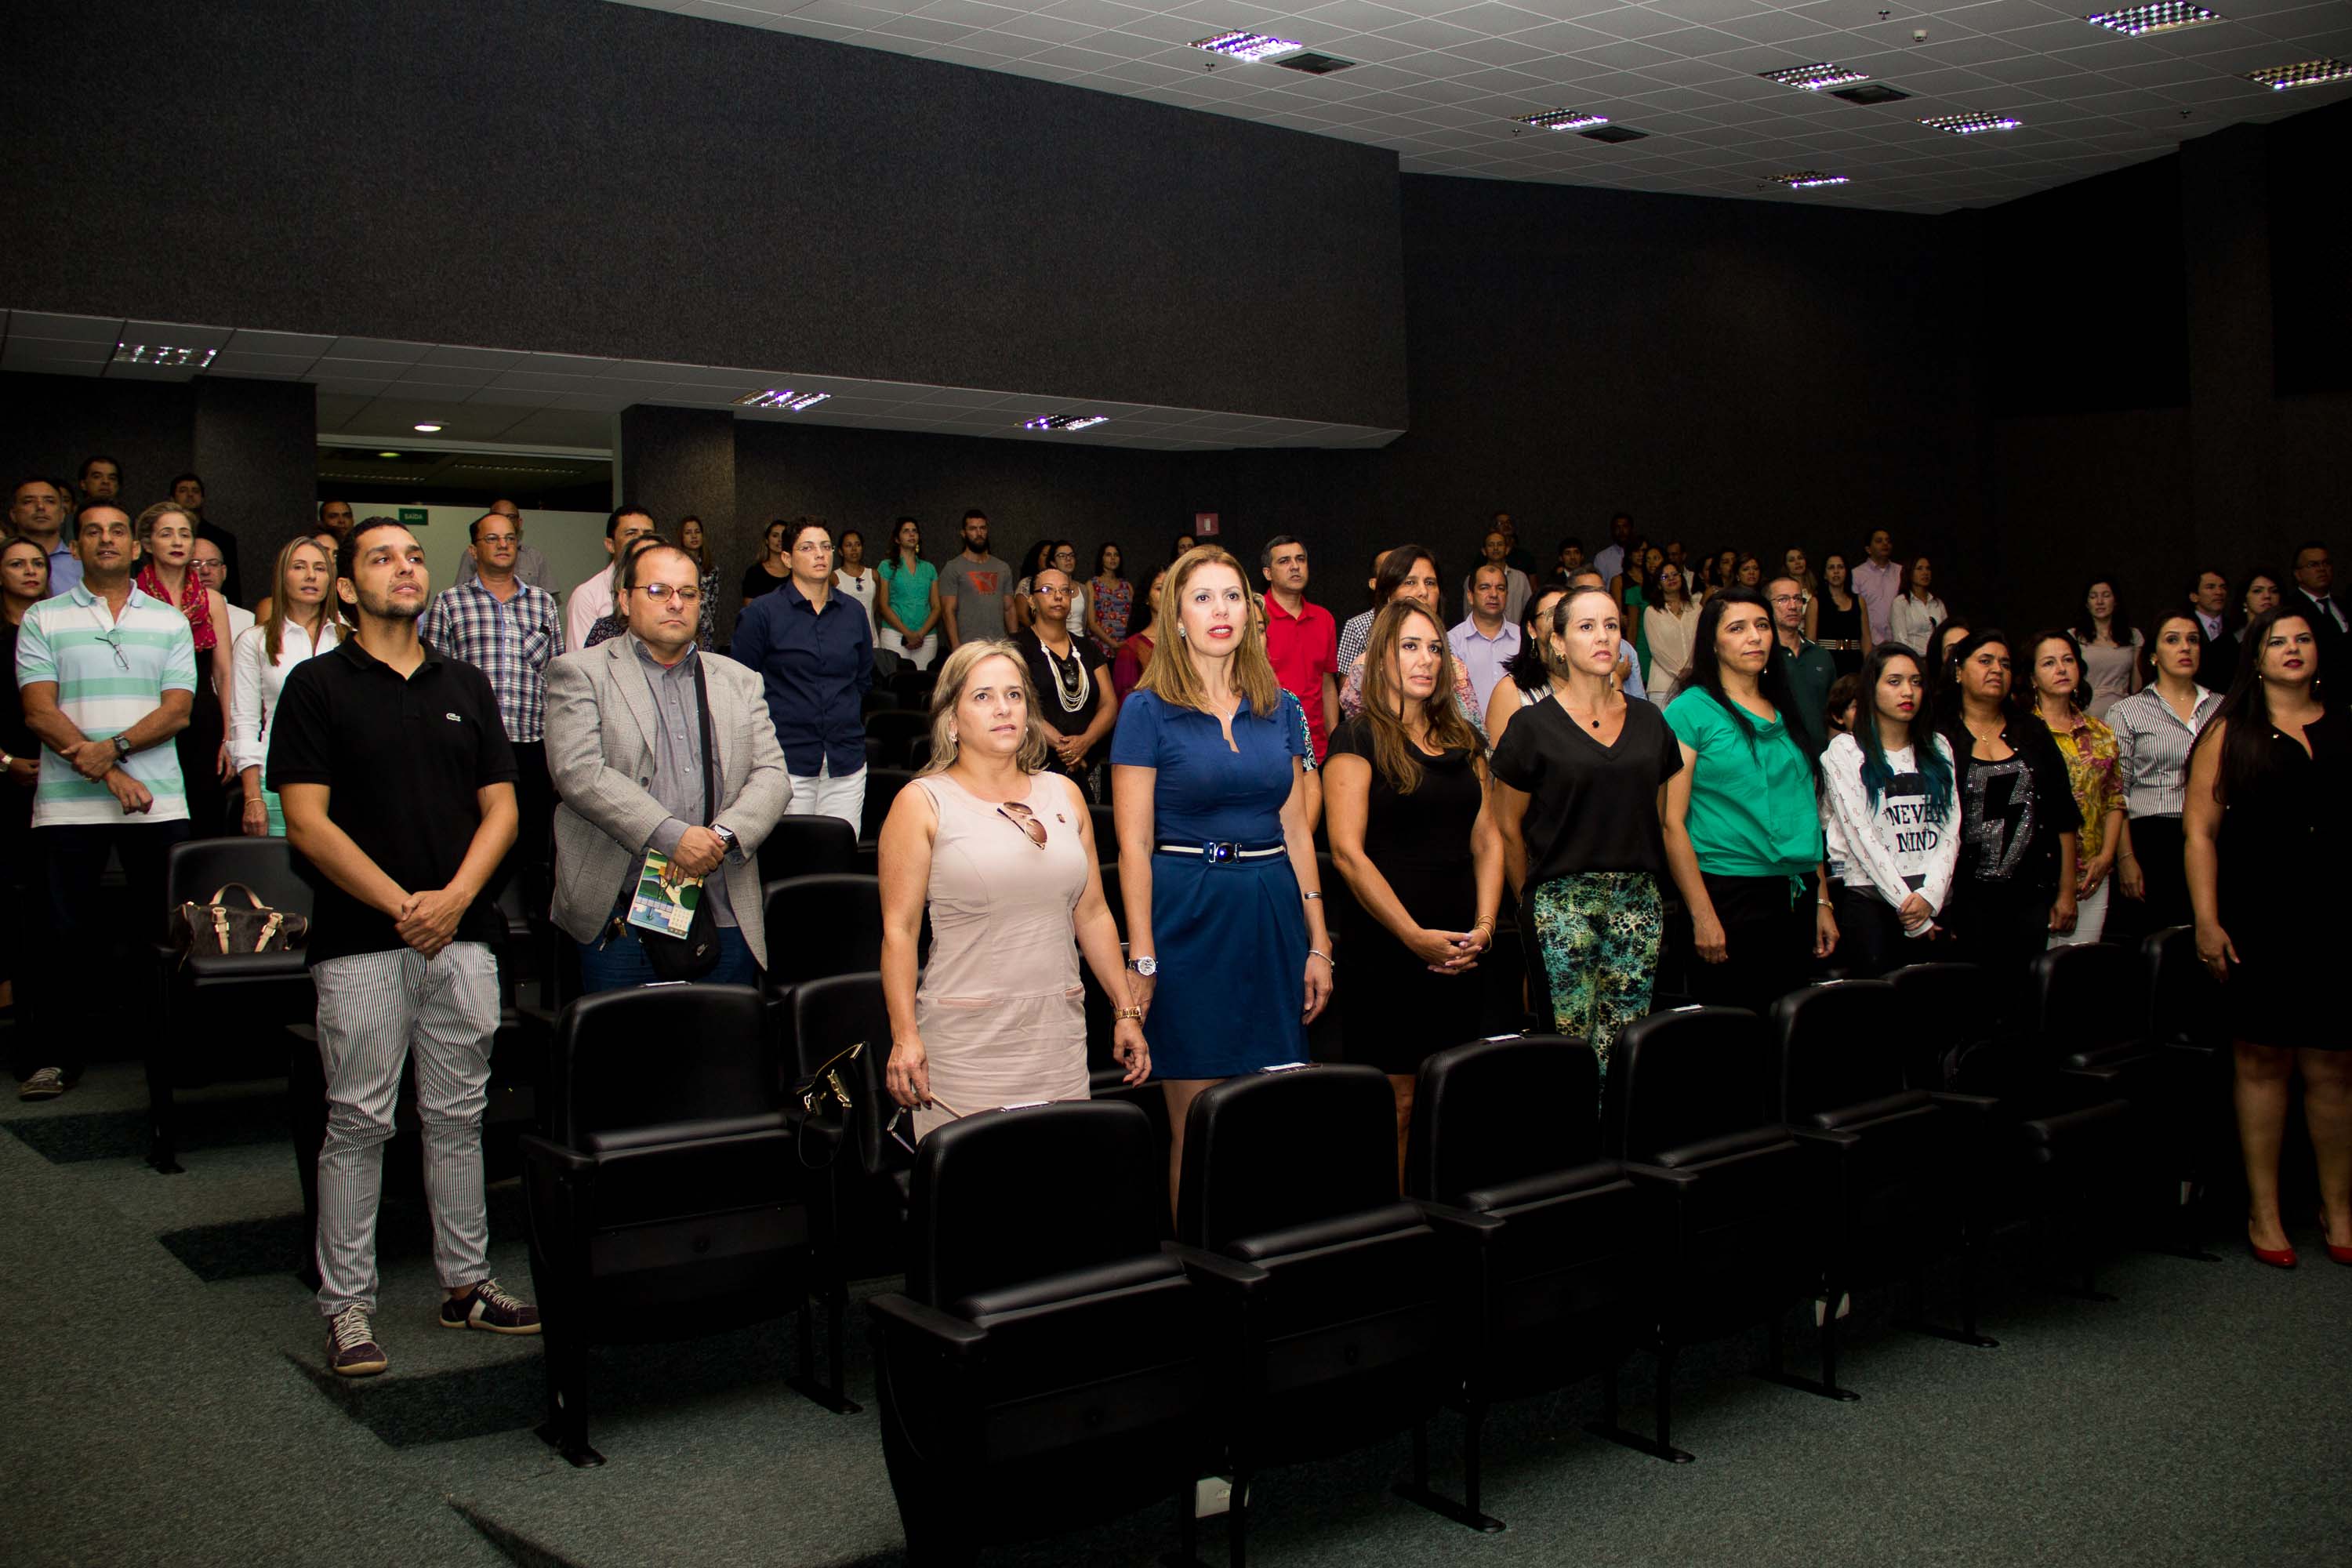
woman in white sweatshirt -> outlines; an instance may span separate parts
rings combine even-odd
[[[1824,833],[1831,877],[1838,885],[1834,912],[1842,939],[1838,959],[1852,971],[1872,975],[1933,954],[1905,943],[1932,938],[1950,887],[1959,847],[1954,767],[1948,744],[1926,722],[1927,681],[1917,656],[1900,644],[1887,643],[1872,651],[1863,668],[1863,696],[1851,733],[1834,737],[1822,758]]]

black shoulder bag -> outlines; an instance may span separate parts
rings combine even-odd
[[[650,968],[661,982],[689,982],[708,974],[719,963],[719,946],[715,915],[709,893],[709,882],[726,874],[725,860],[707,879],[698,899],[687,935],[681,938],[639,929],[636,932]],[[715,822],[717,809],[715,737],[701,654],[697,651],[694,675],[702,741],[702,771],[706,807],[704,826]]]

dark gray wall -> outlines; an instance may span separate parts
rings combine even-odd
[[[44,238],[0,251],[0,302],[30,309],[793,370],[1399,426],[1405,399],[1393,153],[1081,89],[593,0],[314,0],[303,5],[189,5],[181,0],[19,0],[8,8],[9,58],[103,61],[110,82],[199,82],[166,106],[108,100],[106,112],[62,111],[41,94],[5,94],[0,132],[12,165],[10,228]]]

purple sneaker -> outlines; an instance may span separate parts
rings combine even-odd
[[[351,1377],[367,1376],[383,1373],[388,1365],[387,1358],[374,1340],[369,1311],[365,1307],[352,1306],[328,1320],[328,1355],[330,1369],[338,1375]]]
[[[541,1323],[538,1309],[504,1290],[494,1279],[480,1281],[465,1295],[454,1298],[445,1297],[440,1310],[439,1323],[448,1329],[479,1329],[504,1334],[540,1334]]]

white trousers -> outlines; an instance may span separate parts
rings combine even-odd
[[[2077,918],[2074,931],[2067,932],[2052,932],[2047,944],[2049,948],[2096,942],[2101,939],[2111,889],[2116,879],[2112,871],[2090,895],[2078,900]]]
[[[867,773],[862,764],[854,773],[837,776],[831,774],[828,762],[822,764],[816,776],[789,775],[793,795],[783,810],[786,815],[835,816],[847,823],[855,833],[862,831],[863,805]]]

